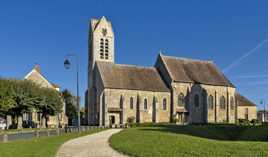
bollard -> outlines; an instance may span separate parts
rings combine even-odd
[[[35,131],[35,135],[37,139],[38,138],[40,137],[39,132],[40,131]]]
[[[8,142],[8,134],[4,134],[3,137],[3,142]]]
[[[60,135],[60,129],[55,130],[57,131],[57,135]]]

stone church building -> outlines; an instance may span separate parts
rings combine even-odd
[[[161,53],[157,56],[155,65],[151,67],[146,67],[131,65],[115,64],[115,36],[113,31],[111,22],[104,17],[100,19],[92,19],[90,23],[89,40],[89,55],[88,78],[88,89],[86,93],[86,114],[89,125],[98,125],[105,126],[122,125],[126,123],[131,119],[138,123],[153,122],[174,122],[183,124],[192,123],[218,123],[222,122],[229,123],[235,123],[237,117],[236,92],[236,88],[224,75],[216,66],[212,61],[199,60],[168,56]]]

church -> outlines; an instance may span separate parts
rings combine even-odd
[[[115,64],[115,36],[111,22],[104,17],[100,19],[91,19],[89,27],[89,36],[88,81],[88,89],[86,92],[86,116],[89,125],[112,126],[118,126],[126,124],[131,120],[137,123],[145,123],[150,122],[154,123],[169,122],[181,124],[196,123],[235,123],[238,115],[237,111],[236,88],[217,67],[212,61],[191,59],[165,55],[160,52],[156,58],[155,64],[151,67],[147,67],[132,65]],[[249,112],[253,114],[252,119],[255,118],[255,112]]]

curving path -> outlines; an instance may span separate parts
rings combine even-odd
[[[110,129],[98,133],[86,136],[71,140],[67,142],[62,145],[57,153],[56,157],[128,157],[124,155],[123,155],[112,149],[109,145],[108,141],[111,136],[116,133],[120,132],[123,129]]]

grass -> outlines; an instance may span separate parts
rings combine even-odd
[[[72,133],[66,134],[59,136],[45,137],[37,138],[30,140],[25,140],[17,141],[6,143],[1,143],[0,146],[0,157],[55,157],[57,151],[62,144],[67,141],[71,139],[86,135],[95,133],[101,131],[100,129],[94,129],[89,131],[78,133]]]
[[[261,157],[268,156],[268,142],[266,142],[268,138],[268,127],[240,127],[232,125],[207,125],[203,126],[191,125],[187,126],[165,125],[156,125],[154,126],[146,126],[127,129],[119,133],[112,136],[109,141],[111,146],[115,149],[130,156],[143,157]]]

